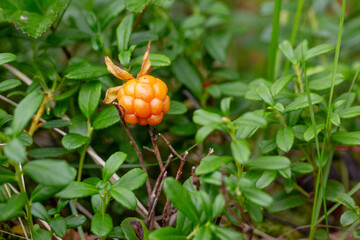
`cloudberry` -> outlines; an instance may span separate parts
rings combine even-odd
[[[168,89],[165,83],[161,80],[150,75],[148,75],[151,70],[150,65],[151,65],[149,57],[150,41],[148,47],[148,48],[144,56],[141,70],[136,79],[130,74],[124,70],[113,64],[109,58],[105,56],[105,62],[109,71],[115,76],[120,79],[127,81],[124,85],[108,89],[104,102],[108,104],[115,100],[117,98],[119,104],[125,109],[124,120],[129,124],[152,125],[157,125],[162,121],[163,115],[167,113],[170,107],[170,99],[167,95]]]

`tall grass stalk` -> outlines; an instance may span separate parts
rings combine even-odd
[[[282,0],[275,0],[274,10],[272,28],[272,34],[270,46],[269,55],[269,63],[268,76],[268,80],[273,81],[275,80],[276,64],[277,51],[280,27],[280,18],[281,6]]]
[[[332,104],[334,89],[335,84],[334,83],[339,57],[341,43],[343,26],[345,14],[346,0],[343,0],[339,24],[335,53],[333,66],[332,70],[331,85],[329,98],[328,105],[326,122],[324,134],[324,138],[320,156],[319,159],[319,171],[318,176],[321,172],[322,164],[325,151],[327,147],[328,139],[330,136],[331,125],[330,118],[332,110]],[[318,198],[319,193],[315,193],[312,216],[310,233],[309,238],[312,239],[316,228],[318,216],[320,211],[321,202],[319,202],[319,196]],[[329,171],[325,171],[324,175],[321,182],[317,181],[316,187],[318,184],[325,185],[328,177]],[[332,158],[329,158],[326,164],[327,164],[326,168],[330,169],[331,164],[332,162]],[[323,200],[325,196],[324,191],[321,191],[323,198]],[[323,189],[325,186],[320,187]],[[327,216],[326,212],[324,216]],[[324,218],[327,220],[327,217]],[[319,181],[319,176],[318,179]]]

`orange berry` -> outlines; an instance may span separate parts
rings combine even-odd
[[[151,125],[155,125],[159,124],[162,120],[164,114],[168,112],[170,105],[170,99],[167,95],[168,89],[165,83],[159,79],[149,75],[145,75],[140,77],[139,79],[132,79],[126,82],[119,90],[117,94],[118,101],[121,106],[125,109],[125,121],[130,124]]]

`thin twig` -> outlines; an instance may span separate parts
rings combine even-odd
[[[141,21],[149,5],[150,4],[146,5],[144,9],[143,9],[141,13],[136,20],[133,27],[132,32],[134,33]]]
[[[192,102],[194,107],[197,109],[201,109],[201,107],[199,103],[197,101],[189,91],[185,89],[184,91],[183,89],[183,94]]]
[[[8,232],[0,229],[0,232],[13,236],[24,239],[28,239],[24,237],[19,235]]]
[[[76,208],[89,219],[92,219],[93,217],[93,215],[82,205],[78,202],[77,201]]]
[[[153,127],[154,131],[154,134],[153,132],[150,125],[148,125],[148,130],[152,143],[154,151],[154,153],[156,157],[160,167],[160,170],[162,170],[164,166],[163,165],[161,156],[157,143],[157,135],[156,126]]]
[[[160,185],[159,187],[151,208],[149,212],[149,217],[148,221],[150,230],[151,232],[153,229],[153,225],[155,214],[155,208],[157,204],[159,197],[161,193],[164,181],[166,179],[167,175],[167,171],[165,171],[161,180]]]
[[[311,225],[305,225],[303,226],[299,226],[284,233],[280,235],[277,239],[282,240],[280,239],[284,239],[285,236],[291,234],[291,233],[302,229],[306,229],[311,227]],[[346,228],[334,226],[329,225],[328,227],[334,229],[339,230],[343,230]],[[326,225],[320,224],[316,225],[319,227],[326,228]]]
[[[206,156],[209,156],[213,154],[214,152],[214,148],[209,148],[209,150]]]
[[[29,85],[31,85],[33,81],[27,76],[16,68],[8,64],[3,64],[2,66],[11,72],[26,84]]]
[[[149,151],[153,153],[154,153],[156,152],[152,149],[146,146],[143,146],[144,149]]]
[[[168,146],[175,156],[177,156],[180,160],[184,161],[184,157],[179,154],[172,146],[169,140],[166,139],[165,136],[160,133],[158,133],[159,136],[163,138],[163,139]]]
[[[139,149],[128,127],[124,119],[123,113],[122,112],[118,103],[114,102],[113,104],[116,108],[120,117],[121,121],[128,136],[130,140],[130,143],[134,148],[136,152],[138,157],[143,171],[149,176],[146,168],[142,154],[142,153]],[[149,198],[151,197],[151,191],[152,193],[149,177],[146,180],[146,185]]]

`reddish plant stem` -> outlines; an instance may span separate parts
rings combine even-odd
[[[149,176],[145,165],[142,153],[139,149],[128,127],[124,119],[124,115],[120,108],[119,104],[115,102],[113,104],[116,108],[120,117],[121,121],[128,136],[130,140],[130,143],[134,148],[136,152],[140,162],[142,170]],[[152,189],[151,187],[149,177],[146,180],[146,186],[149,198],[150,200],[151,196]]]
[[[152,142],[154,153],[156,157],[159,164],[160,169],[161,171],[164,167],[162,161],[161,155],[158,147],[157,142],[156,126],[153,127],[154,131],[154,134],[153,132],[150,125],[148,125],[148,131]]]
[[[164,181],[166,179],[167,175],[167,171],[165,171],[162,177],[159,188],[155,197],[153,201],[153,203],[151,209],[149,211],[148,220],[149,226],[149,230],[152,231],[153,229],[155,214],[155,208],[157,204],[160,194],[161,194]]]
[[[185,161],[184,157],[183,157],[174,149],[169,141],[169,140],[166,139],[165,136],[160,133],[158,134],[161,138],[162,136],[162,138],[168,146],[175,156],[177,156],[181,161]]]

